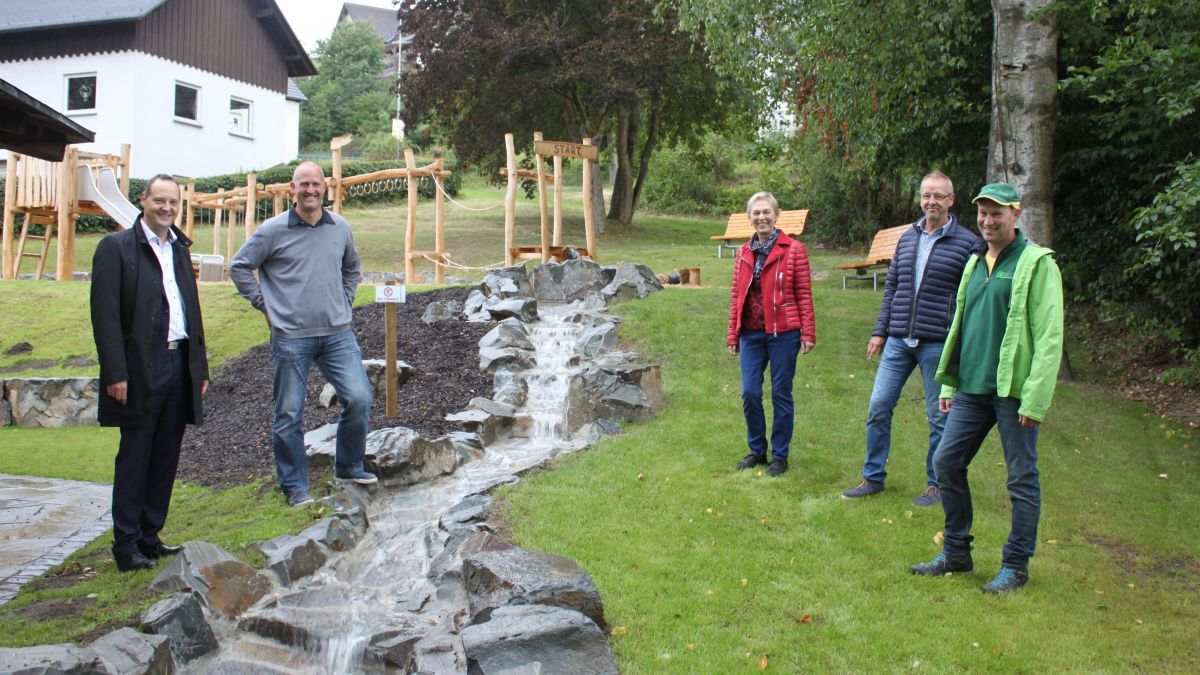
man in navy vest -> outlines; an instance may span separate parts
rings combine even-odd
[[[866,428],[866,454],[860,484],[842,494],[845,499],[860,498],[883,492],[887,474],[886,466],[891,444],[892,415],[904,386],[914,369],[919,367],[923,380],[927,419],[930,431],[926,462],[926,487],[912,502],[920,507],[940,503],[941,497],[933,466],[933,456],[942,436],[946,416],[939,409],[940,386],[935,380],[935,373],[954,312],[956,292],[964,266],[971,254],[983,248],[980,239],[972,232],[961,226],[949,209],[955,203],[952,181],[942,172],[934,172],[924,177],[920,185],[920,204],[924,215],[901,237],[889,268],[878,318],[867,347],[867,359],[883,352],[870,399]]]

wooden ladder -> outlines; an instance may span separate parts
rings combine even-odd
[[[14,275],[18,275],[21,262],[23,257],[32,257],[38,259],[35,278],[39,280],[43,278],[46,259],[50,250],[54,235],[54,230],[57,220],[56,214],[52,212],[25,212],[19,240],[15,253],[14,266]],[[26,244],[28,240],[42,241],[41,251],[35,253],[25,253]],[[45,228],[43,235],[36,235],[28,233],[31,225],[41,225]]]

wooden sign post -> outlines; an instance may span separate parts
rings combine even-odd
[[[583,190],[586,248],[579,251],[584,257],[596,260],[596,246],[595,225],[591,209],[591,181],[592,163],[599,158],[599,148],[586,138],[580,143],[543,140],[542,132],[534,132],[535,170],[517,169],[513,134],[505,134],[507,165],[500,173],[508,178],[508,187],[505,200],[505,264],[511,266],[516,259],[538,258],[542,262],[565,259],[567,252],[562,243],[562,157],[581,159],[583,163]],[[515,232],[515,197],[518,179],[536,179],[538,189],[540,224],[540,247],[518,247],[514,246]],[[554,191],[553,230],[549,221],[546,191],[546,182],[552,182]],[[543,157],[553,157],[553,175],[546,175]]]
[[[385,320],[385,375],[386,383],[385,414],[390,417],[395,417],[398,413],[397,375],[396,364],[397,355],[396,348],[398,325],[396,304],[406,302],[406,286],[395,286],[395,281],[388,281],[384,286],[376,286],[376,293],[375,302],[384,304]]]

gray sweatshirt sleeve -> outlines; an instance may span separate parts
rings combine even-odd
[[[361,279],[360,258],[348,225],[346,229],[348,241],[342,260],[342,283],[348,306],[353,307],[357,286]]]
[[[265,305],[261,288],[253,273],[260,267],[270,249],[265,239],[264,228],[259,227],[237,252],[230,263],[229,274],[240,295],[247,299],[255,309],[265,312]]]

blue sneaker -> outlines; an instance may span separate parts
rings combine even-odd
[[[864,479],[856,487],[843,492],[841,496],[846,499],[853,499],[860,498],[884,492],[884,485]]]
[[[934,486],[929,486],[919,495],[913,501],[914,506],[927,507],[939,503],[942,499],[938,487]]]
[[[939,576],[956,572],[971,572],[973,568],[973,562],[969,552],[963,556],[947,556],[943,551],[931,561],[912,565],[909,569],[913,574],[927,576]]]
[[[335,474],[335,477],[342,480],[350,480],[359,485],[367,485],[376,483],[378,479],[375,475],[362,469],[355,469],[344,475],[339,475]]]
[[[996,577],[979,588],[985,593],[1000,594],[1008,592],[1025,585],[1028,581],[1028,574],[1027,569],[1023,569],[1003,565]]]
[[[314,500],[306,490],[299,490],[290,494],[287,499],[289,506],[303,506],[314,502]]]

